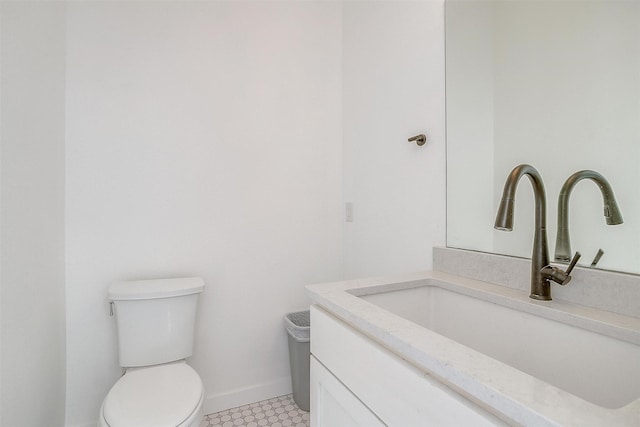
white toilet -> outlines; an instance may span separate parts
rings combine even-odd
[[[100,412],[99,423],[100,427],[198,427],[203,418],[202,410],[204,395],[204,387],[198,374],[183,360],[192,355],[197,298],[205,287],[202,278],[182,278],[120,282],[112,284],[108,289],[109,300],[116,312],[120,366],[125,367],[125,373],[113,386],[104,400]]]

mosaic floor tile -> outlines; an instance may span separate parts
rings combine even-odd
[[[308,412],[303,411],[298,408],[293,399],[292,395],[285,395],[227,410],[207,415],[201,424],[201,427],[310,427],[310,417]]]

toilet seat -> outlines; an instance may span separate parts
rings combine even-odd
[[[181,362],[130,370],[114,384],[104,401],[102,409],[102,417],[108,426],[119,427],[168,427],[187,426],[192,424],[201,408],[204,394],[202,382],[195,370],[185,363]]]

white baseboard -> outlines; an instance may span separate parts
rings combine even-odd
[[[292,391],[291,377],[287,376],[268,383],[254,385],[229,391],[222,393],[206,396],[203,406],[204,414],[209,414],[236,407],[291,393]]]

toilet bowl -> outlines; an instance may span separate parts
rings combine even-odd
[[[114,385],[104,400],[100,413],[100,427],[198,427],[203,417],[202,408],[204,397],[204,389],[200,377],[190,366],[183,362],[128,370]]]
[[[125,367],[125,374],[114,384],[102,403],[98,424],[102,427],[199,427],[203,417],[204,386],[197,372],[185,362],[185,358],[192,356],[197,297],[205,289],[201,278],[185,278],[122,282],[112,284],[109,289],[109,296],[117,319],[120,366]]]

